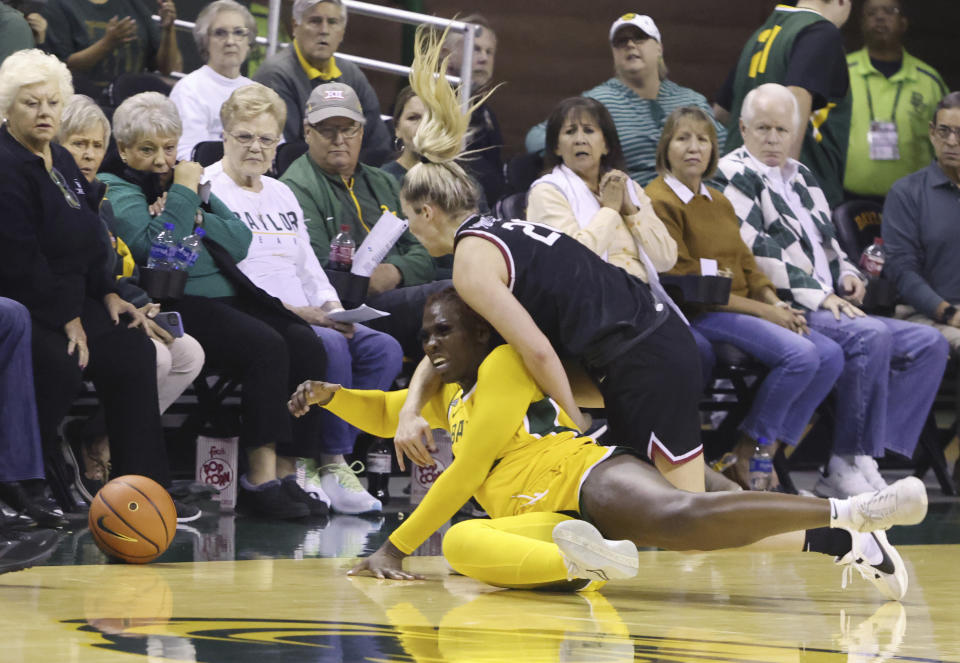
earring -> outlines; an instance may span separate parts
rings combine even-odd
[[[393,145],[394,151],[398,153],[402,153],[405,149],[405,145],[403,141],[400,137],[395,137],[393,141]]]

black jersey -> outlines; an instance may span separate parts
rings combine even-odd
[[[491,242],[502,251],[508,270],[508,287],[550,341],[560,357],[582,357],[589,365],[601,366],[610,362],[659,326],[669,314],[669,308],[654,298],[648,285],[620,268],[609,264],[577,241],[549,226],[521,221],[506,221],[475,215],[466,220],[456,232],[456,242],[467,236],[476,236]]]

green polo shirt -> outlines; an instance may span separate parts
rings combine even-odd
[[[847,163],[844,184],[845,189],[853,193],[876,196],[886,196],[894,182],[927,166],[934,156],[929,137],[929,126],[936,105],[948,91],[939,73],[927,64],[904,51],[902,68],[888,79],[872,65],[867,49],[848,54],[847,61],[849,69],[853,103]],[[873,120],[886,122],[893,121],[897,124],[900,160],[871,161],[868,139],[870,124]]]

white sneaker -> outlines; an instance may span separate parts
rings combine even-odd
[[[879,471],[876,459],[867,455],[858,455],[854,457],[854,465],[874,490],[881,490],[889,485],[883,478]]]
[[[352,515],[381,512],[382,508],[381,502],[365,490],[356,475],[363,469],[362,463],[356,461],[351,467],[343,463],[338,463],[321,466],[318,470],[320,485],[331,501],[331,507],[335,512]]]
[[[908,585],[908,575],[902,559],[898,552],[888,541],[884,530],[867,533],[851,532],[852,548],[846,555],[836,559],[837,564],[844,567],[842,578],[842,589],[846,587],[854,570],[860,573],[861,577],[873,583],[883,596],[890,600],[898,601],[905,595]]]
[[[895,525],[912,525],[921,522],[927,514],[927,497],[925,485],[920,479],[911,476],[893,483],[883,490],[857,495],[847,499],[849,506],[849,514],[842,518],[837,517],[843,510],[838,511],[835,504],[831,504],[833,511],[830,526],[843,528],[858,532],[867,532],[887,529]]]
[[[568,579],[585,579],[603,581],[631,578],[637,575],[639,566],[637,549],[633,542],[627,540],[615,541],[604,539],[598,529],[586,521],[573,519],[562,522],[555,526],[552,532],[552,538],[559,548],[566,564]]]
[[[322,488],[319,474],[315,460],[306,458],[298,458],[296,462],[296,479],[299,486],[312,497],[324,503],[329,509],[331,506],[331,499]]]
[[[837,455],[832,455],[827,463],[825,475],[820,477],[814,488],[814,493],[821,497],[827,497],[844,498],[876,490],[861,473],[858,468]]]

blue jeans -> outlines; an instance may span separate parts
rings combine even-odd
[[[33,378],[31,343],[31,320],[27,309],[16,301],[0,297],[0,480],[5,482],[44,478],[43,456],[38,425]]]
[[[701,385],[702,389],[706,389],[712,382],[713,373],[716,362],[716,357],[711,342],[702,334],[697,329],[695,325],[691,324],[690,329],[692,335],[696,343],[700,358],[701,375],[702,381]]]
[[[692,321],[692,326],[713,343],[727,342],[748,354],[767,367],[769,372],[758,388],[752,407],[739,428],[754,440],[762,437],[795,446],[815,409],[830,391],[843,369],[843,353],[840,347],[828,338],[814,331],[808,336],[800,335],[776,324],[751,315],[725,312],[713,312],[700,315]]]
[[[350,388],[388,390],[401,369],[403,354],[399,343],[390,335],[372,330],[362,325],[355,325],[355,334],[350,340],[334,329],[317,326],[312,327],[324,346],[327,357],[327,370],[324,380]],[[348,454],[352,452],[359,431],[325,409],[321,411],[320,428],[322,435],[321,448],[325,454]]]
[[[842,347],[845,359],[844,368],[836,384],[837,400],[833,453],[838,454],[863,454],[879,458],[888,450],[911,457],[940,384],[949,352],[949,344],[935,328],[890,318],[870,316],[851,319],[843,315],[838,322],[830,311],[821,310],[807,314],[809,328],[829,337]]]

